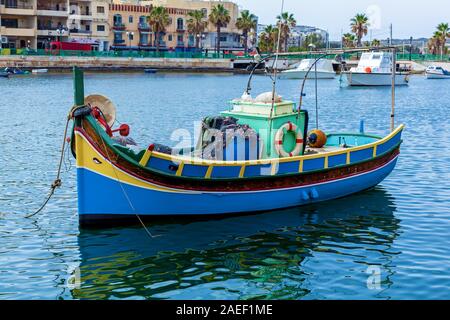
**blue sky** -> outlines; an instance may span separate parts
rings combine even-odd
[[[329,31],[332,40],[338,40],[342,31],[349,32],[349,19],[359,12],[369,12],[377,25],[372,32],[372,38],[385,39],[389,37],[389,25],[393,23],[394,38],[425,37],[430,37],[440,22],[450,22],[450,0],[342,0],[338,1],[328,0],[285,0],[285,11],[293,12],[298,24],[310,25],[320,27]],[[233,0],[246,9],[249,9],[260,18],[260,23],[267,24],[274,23],[276,15],[281,11],[281,0]]]

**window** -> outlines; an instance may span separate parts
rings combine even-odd
[[[86,25],[85,28],[86,31],[90,31],[90,25]]]
[[[177,30],[184,30],[184,22],[182,18],[178,18],[177,21]]]
[[[120,14],[116,14],[116,16],[115,14],[113,18],[114,24],[114,25],[118,26],[122,24],[122,18]]]
[[[173,36],[172,35],[168,35],[168,41],[172,41],[173,40]]]
[[[227,41],[227,37],[225,36],[221,36],[220,39],[221,42],[226,42]]]
[[[97,25],[97,31],[100,32],[104,32],[105,30],[105,25]]]
[[[129,16],[129,23],[133,23],[133,16]]]
[[[203,15],[206,19],[207,15],[207,9],[206,8],[202,8],[201,10],[203,14]]]
[[[184,42],[184,38],[183,35],[178,35],[177,38],[177,40],[179,43]]]
[[[105,12],[105,8],[102,6],[97,6],[97,13],[104,14]]]

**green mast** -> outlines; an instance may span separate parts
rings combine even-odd
[[[84,78],[83,71],[79,68],[75,66],[76,67],[73,67],[74,90],[74,104],[77,106],[83,106],[84,104]]]

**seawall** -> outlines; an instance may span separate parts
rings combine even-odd
[[[128,70],[150,68],[173,70],[211,71],[233,71],[233,62],[229,59],[209,59],[187,58],[147,58],[117,57],[112,58],[108,57],[89,57],[67,56],[31,56],[9,55],[0,55],[0,67],[42,68],[46,68],[54,70],[64,70],[76,66],[87,69],[100,70]]]

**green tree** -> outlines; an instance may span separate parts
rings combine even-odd
[[[166,9],[167,8],[165,8],[161,6],[157,6],[152,9],[148,17],[147,16],[147,20],[149,24],[152,28],[155,34],[155,40],[157,52],[159,53],[160,45],[160,39],[162,34],[166,31],[166,27],[170,25],[170,20],[169,15]]]
[[[204,13],[200,10],[193,10],[195,11],[190,11],[188,14],[189,17],[187,21],[187,26],[188,32],[194,36],[196,40],[196,46],[197,50],[200,46],[200,43],[201,35],[204,31],[206,29],[208,22],[203,18],[205,18]]]
[[[357,41],[357,46],[361,47],[362,43],[362,40],[363,36],[367,35],[368,31],[369,23],[369,18],[364,14],[356,14],[356,16],[355,17],[351,19],[351,31],[355,34]]]
[[[345,33],[347,34],[344,34],[342,39],[343,45],[343,46],[347,48],[351,48],[355,46],[356,37],[355,35],[350,33]]]
[[[448,23],[440,23],[437,27],[437,33],[434,35],[437,36],[439,39],[440,37],[440,52],[441,54],[445,54],[447,52],[446,43],[448,38],[450,38],[450,28]]]
[[[288,50],[288,42],[290,33],[292,28],[296,26],[297,22],[294,17],[294,15],[287,12],[285,12],[280,15],[277,16],[277,27],[282,29],[281,30],[281,37],[280,41],[283,40],[284,42],[284,51],[287,52]]]
[[[249,33],[252,29],[256,29],[256,25],[257,17],[253,14],[251,13],[247,10],[243,10],[238,18],[236,23],[236,27],[240,30],[242,30],[242,35],[244,39],[244,48],[246,55],[248,51],[248,39]]]
[[[219,55],[220,49],[221,28],[224,27],[230,22],[231,18],[229,12],[222,4],[219,4],[212,8],[210,15],[209,16],[209,20],[212,24],[216,26],[217,32],[217,41],[216,50]]]
[[[381,44],[380,40],[376,39],[373,39],[371,45],[373,47],[377,47],[381,46]]]
[[[278,36],[278,28],[277,28],[272,25],[268,25],[264,30],[264,31],[260,33],[259,38],[259,46],[262,52],[273,52],[275,49]]]

